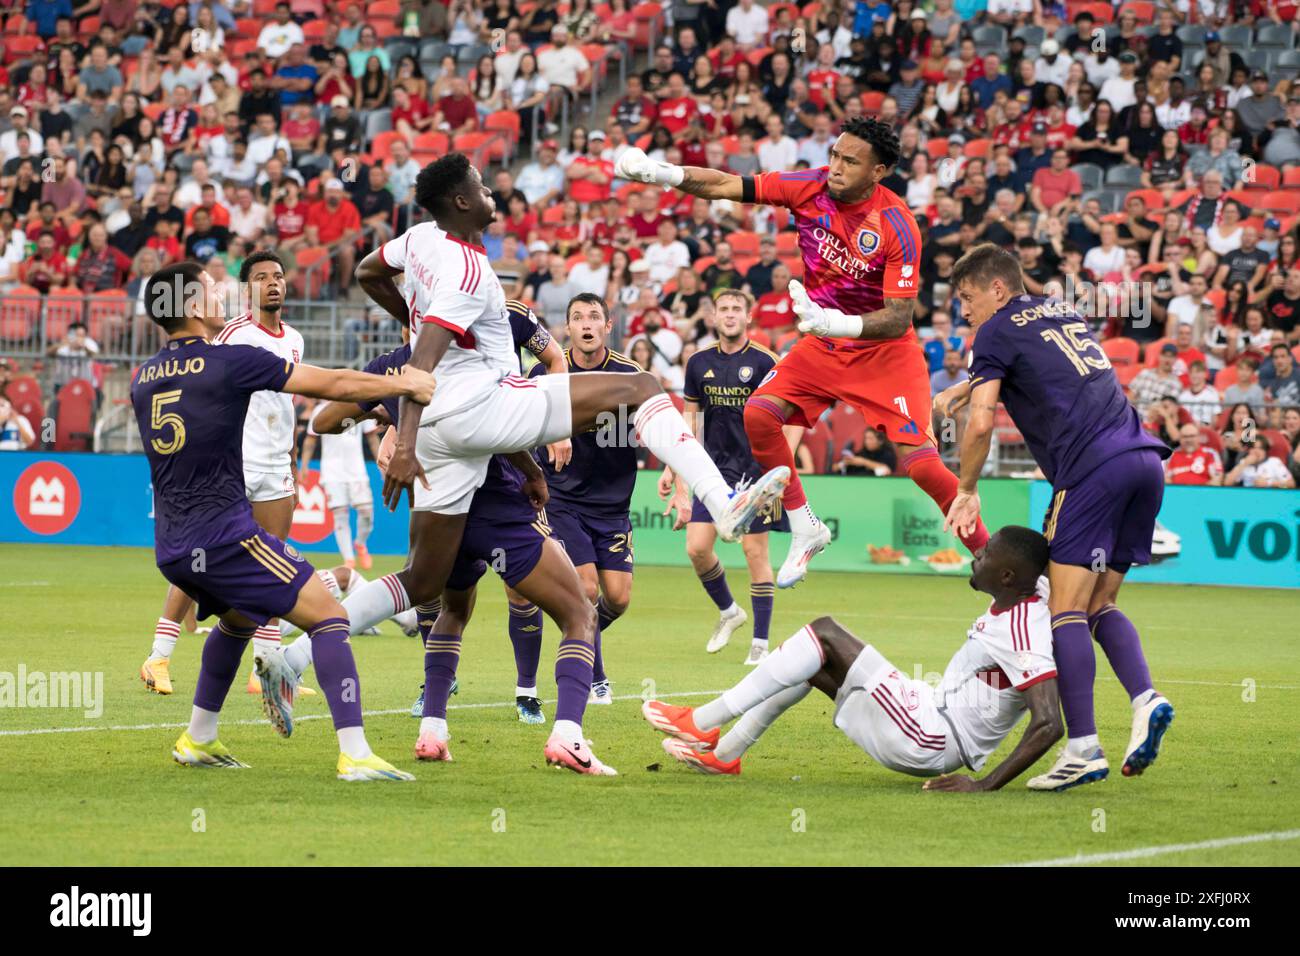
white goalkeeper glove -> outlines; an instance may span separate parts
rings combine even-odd
[[[855,338],[862,333],[862,316],[845,313],[837,309],[824,307],[812,301],[802,283],[796,279],[789,282],[789,292],[791,296],[795,313],[799,318],[798,326],[799,331],[820,336]]]
[[[615,167],[615,173],[618,178],[645,183],[651,183],[665,186],[676,187],[683,181],[684,171],[682,167],[662,162],[652,161],[641,148],[629,147],[619,158]]]

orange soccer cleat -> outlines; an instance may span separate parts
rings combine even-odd
[[[715,728],[709,731],[700,730],[696,725],[693,718],[693,708],[666,704],[659,701],[652,700],[643,703],[642,712],[649,723],[658,730],[687,743],[697,750],[704,751],[712,750],[717,744],[719,737],[719,729]]]
[[[669,737],[662,741],[663,748],[668,755],[701,773],[713,775],[734,775],[738,777],[741,773],[740,758],[725,763],[719,760],[712,751],[702,752],[695,750],[689,745],[680,740]]]
[[[417,760],[451,762],[453,761],[447,742],[438,738],[434,733],[424,733],[419,735],[415,749],[415,756]]]
[[[359,543],[354,546],[354,550],[356,557],[356,562],[359,567],[364,570],[371,570],[373,563],[372,558],[366,546]]]

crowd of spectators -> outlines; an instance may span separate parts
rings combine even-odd
[[[936,390],[962,377],[970,337],[946,278],[962,249],[992,240],[1020,256],[1029,289],[1080,297],[1147,426],[1182,453],[1189,421],[1221,460],[1224,483],[1266,484],[1271,467],[1239,468],[1230,442],[1300,470],[1288,409],[1300,405],[1300,378],[1291,350],[1300,345],[1300,53],[1296,53],[1297,5],[1286,0],[1175,0],[1171,3],[1054,3],[1037,0],[828,1],[800,6],[744,0],[674,0],[660,4],[438,0],[201,0],[168,4],[130,0],[31,0],[5,17],[0,85],[0,288],[46,295],[62,290],[136,297],[159,266],[183,257],[203,259],[238,301],[238,265],[252,249],[276,248],[290,264],[295,297],[347,295],[356,258],[411,222],[413,178],[427,159],[504,115],[516,163],[481,163],[500,213],[483,244],[509,295],[527,300],[560,337],[567,298],[584,290],[607,298],[621,349],[678,391],[688,355],[712,342],[712,293],[742,287],[753,297],[753,338],[780,353],[798,338],[787,285],[803,271],[797,236],[784,210],[715,202],[616,179],[614,162],[633,143],[658,159],[749,174],[822,165],[844,119],[871,114],[898,128],[903,156],[886,185],[907,200],[923,237],[922,289],[915,317]],[[829,468],[873,474],[890,470],[890,449],[834,448]],[[628,78],[589,112],[587,91],[620,60]],[[374,312],[345,329],[350,357],[386,319]],[[71,327],[41,340],[53,353],[73,346]],[[1228,420],[1243,406],[1250,414],[1249,441]]]

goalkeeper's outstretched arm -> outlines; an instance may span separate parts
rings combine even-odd
[[[633,147],[624,151],[617,162],[615,173],[618,178],[676,188],[691,195],[710,200],[729,200],[739,202],[745,201],[742,177],[717,170],[699,167],[684,167],[652,160],[639,148]]]

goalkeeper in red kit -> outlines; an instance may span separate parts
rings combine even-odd
[[[704,199],[785,206],[792,211],[803,259],[806,285],[791,281],[790,292],[803,336],[750,396],[743,417],[755,460],[765,469],[785,464],[793,474],[783,498],[792,531],[790,549],[777,577],[778,587],[791,587],[805,577],[809,561],[830,543],[830,531],[814,514],[795,471],[793,456],[781,429],[787,423],[811,428],[830,403],[842,400],[860,411],[867,426],[877,428],[900,448],[902,468],[946,513],[958,491],[958,478],[942,463],[930,424],[931,402],[928,364],[912,325],[913,305],[920,288],[921,242],[916,222],[905,201],[880,183],[897,163],[901,147],[892,126],[866,117],[846,120],[824,167],[743,177],[713,169],[677,166],[650,160],[641,149],[627,149],[616,164],[618,178],[670,186]],[[973,553],[985,544],[989,536],[981,522],[961,540]]]

